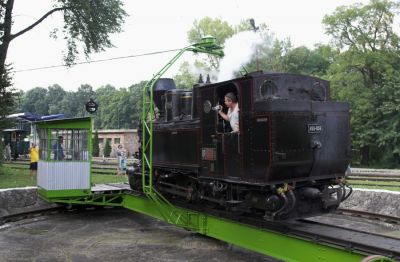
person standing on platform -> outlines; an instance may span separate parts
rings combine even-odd
[[[127,163],[127,153],[126,151],[121,144],[120,144],[117,149],[118,168],[117,175],[117,176],[121,176],[126,175]]]
[[[6,143],[8,144],[5,146],[5,159],[7,162],[11,162],[11,148],[10,143]]]
[[[30,176],[32,180],[37,173],[37,169],[39,157],[38,147],[37,149],[36,143],[33,142],[31,145],[30,149],[29,147],[30,164],[30,168],[29,166],[30,172]]]

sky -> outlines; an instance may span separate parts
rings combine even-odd
[[[125,9],[129,16],[123,26],[123,32],[112,36],[112,41],[115,47],[91,56],[92,60],[106,59],[125,56],[130,56],[161,51],[182,48],[188,45],[187,33],[192,27],[195,20],[200,20],[205,17],[219,18],[227,22],[232,26],[239,24],[241,20],[253,18],[257,24],[266,23],[278,39],[290,38],[294,46],[304,45],[311,48],[317,43],[328,43],[330,39],[324,33],[324,28],[321,21],[325,15],[330,14],[339,6],[360,2],[367,4],[368,0],[304,0],[300,1],[292,0],[269,1],[263,0],[219,0],[185,1],[173,0],[163,1],[159,0],[133,1],[125,0]],[[23,71],[29,69],[59,65],[63,65],[63,53],[66,49],[64,40],[51,38],[50,33],[54,28],[62,24],[61,14],[54,14],[34,29],[15,39],[10,44],[7,61],[12,64],[14,72],[13,78],[14,86],[18,89],[26,91],[35,87],[47,87],[57,83],[66,90],[76,91],[81,84],[90,84],[94,89],[109,84],[118,88],[126,87],[144,80],[148,80],[162,68],[175,54],[174,52],[150,56],[146,56],[73,66],[72,68],[61,67],[39,70]],[[48,0],[15,1],[14,8],[14,24],[12,32],[17,32],[33,23],[52,7],[52,2]],[[163,76],[170,77],[177,73],[181,62],[192,59],[192,54],[186,54]],[[86,60],[83,56],[78,62]]]

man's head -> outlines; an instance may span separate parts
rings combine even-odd
[[[224,102],[227,107],[231,107],[233,105],[237,103],[237,99],[235,94],[231,92],[230,92],[226,94],[225,93]]]
[[[58,136],[58,141],[59,143],[63,143],[63,136]]]
[[[32,148],[35,148],[36,147],[36,143],[34,142],[31,143]]]

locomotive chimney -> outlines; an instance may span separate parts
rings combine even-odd
[[[161,78],[154,84],[153,91],[153,99],[155,104],[159,111],[160,117],[160,118],[164,116],[165,110],[165,93],[166,91],[176,89],[176,86],[174,80],[170,78]]]
[[[207,84],[211,83],[210,76],[208,73],[207,76],[206,82]]]
[[[203,78],[201,73],[199,76],[198,84],[203,84],[204,83]]]

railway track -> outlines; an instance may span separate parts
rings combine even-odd
[[[392,224],[395,225],[400,225],[400,217],[393,216],[381,214],[374,213],[366,211],[352,209],[338,208],[336,212],[336,213],[350,216],[355,217],[360,217],[365,218],[369,220],[374,220]]]
[[[49,207],[26,211],[13,214],[7,215],[0,217],[0,230],[4,224],[10,223],[14,223],[22,220],[36,218],[42,216],[56,214],[62,212],[66,210],[64,206],[61,206],[57,207]]]

